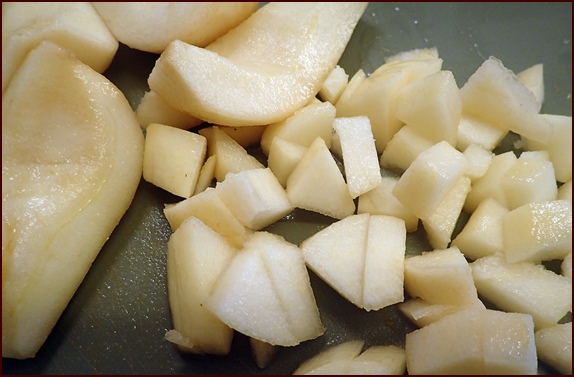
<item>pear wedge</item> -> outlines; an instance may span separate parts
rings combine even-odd
[[[270,3],[262,7],[241,24],[205,48],[196,47],[178,40],[171,42],[158,60],[148,79],[149,86],[175,108],[214,124],[233,126],[263,125],[281,121],[309,102],[320,90],[323,82],[336,66],[361,16],[366,9],[367,3]]]
[[[143,135],[134,113],[124,95],[106,78],[78,60],[72,53],[47,40],[31,51],[16,73],[2,98],[2,356],[21,359],[34,357],[48,336],[89,269],[93,261],[131,203],[142,175]]]

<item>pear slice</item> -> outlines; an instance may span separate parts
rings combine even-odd
[[[148,79],[149,86],[174,107],[213,124],[236,126],[262,125],[281,121],[309,102],[320,90],[324,81],[337,64],[361,16],[366,9],[367,3],[270,3],[257,10],[251,17],[205,48],[197,47],[178,40],[171,42],[158,60]]]
[[[144,138],[134,113],[124,95],[107,79],[52,42],[45,41],[32,50],[15,75],[4,93],[2,102],[2,356],[21,359],[34,357],[77,289],[98,253],[129,206],[141,179]]]

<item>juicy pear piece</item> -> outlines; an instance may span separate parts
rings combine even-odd
[[[402,172],[406,171],[413,161],[417,158],[419,154],[433,146],[435,143],[423,136],[415,129],[406,124],[396,132],[387,144],[380,158],[380,165],[385,168],[398,170]]]
[[[144,138],[134,113],[124,95],[107,79],[82,63],[69,52],[45,40],[31,51],[14,76],[2,99],[2,338],[3,357],[24,359],[35,356],[83,279],[100,250],[130,205],[141,178]]]
[[[163,124],[182,129],[189,129],[199,125],[204,121],[182,112],[172,107],[155,92],[150,90],[151,91],[145,92],[136,110],[136,115],[140,124],[143,129],[146,129],[150,124],[155,123]]]
[[[198,194],[177,203],[166,205],[164,210],[164,214],[170,225],[172,231],[176,231],[183,222],[188,218],[193,216],[198,219],[223,236],[231,243],[237,247],[241,247],[247,237],[252,231],[248,228],[238,219],[234,215],[218,193],[215,188],[210,187]]]
[[[440,71],[442,64],[442,59],[432,58],[425,60],[419,60],[397,61],[384,64],[378,68],[367,78],[362,79],[358,75],[357,84],[353,83],[353,78],[345,91],[337,102],[337,117],[348,117],[364,115],[369,117],[378,153],[382,153],[390,139],[404,124],[396,115],[398,100],[397,95],[400,89],[409,83]]]
[[[380,185],[368,192],[363,194],[358,197],[357,214],[368,213],[375,215],[387,215],[396,217],[404,220],[407,232],[412,232],[417,231],[419,219],[398,200],[392,193],[392,191],[399,178],[384,176]]]
[[[415,49],[403,51],[389,57],[385,58],[385,62],[388,63],[398,61],[421,60],[436,59],[440,58],[439,57],[438,51],[436,47],[430,47],[432,48]]]
[[[285,190],[278,181],[269,168],[246,170],[236,174],[228,174],[225,180],[217,183],[216,188],[218,194],[234,215],[239,221],[247,227],[254,230],[260,230],[279,220],[292,211],[294,207],[290,202]]]
[[[317,137],[292,171],[286,183],[286,189],[290,202],[296,207],[316,212],[338,219],[342,219],[354,213],[355,205],[349,192],[343,176],[325,143],[322,138]]]
[[[143,179],[175,195],[188,199],[195,191],[201,168],[205,160],[207,145],[206,137],[174,127],[155,123],[149,125],[146,131],[145,145],[143,163]]]
[[[437,250],[406,258],[404,265],[405,289],[411,298],[420,298],[431,304],[460,305],[475,305],[480,304],[475,287],[471,270],[465,258],[458,248],[452,247],[442,250]]]
[[[472,144],[476,144],[480,145],[489,151],[493,151],[503,140],[509,132],[509,131],[499,127],[476,116],[465,112],[463,108],[457,130],[457,141],[456,148],[462,151],[469,147]]]
[[[361,340],[351,340],[330,347],[303,362],[293,373],[293,375],[300,375],[307,374],[318,368],[338,360],[352,360],[361,353],[365,342]]]
[[[512,131],[518,134],[544,143],[549,141],[551,125],[538,115],[541,106],[532,92],[528,88],[518,81],[514,73],[506,68],[499,59],[490,57],[471,75],[460,91],[460,96],[463,106],[463,111],[508,131]]]
[[[127,2],[93,2],[92,4],[116,38],[122,43],[132,48],[153,53],[161,53],[170,42],[177,39],[193,45],[204,47],[244,21],[257,9],[258,2],[219,3],[215,2],[190,2],[172,3],[150,2],[133,3]]]
[[[337,65],[326,78],[318,94],[322,101],[329,102],[335,104],[340,97],[344,90],[348,82],[349,76],[341,66]]]
[[[542,143],[531,140],[525,137],[521,138],[527,150],[547,150],[554,167],[557,182],[566,182],[572,179],[572,117],[559,115],[545,114],[539,115],[548,122],[552,127],[551,137],[548,143]]]
[[[421,135],[435,143],[445,140],[454,147],[457,143],[457,130],[462,109],[458,86],[451,71],[442,70],[438,72],[406,85],[399,91],[397,101],[397,118],[417,130]]]
[[[282,237],[266,232],[255,232],[246,241],[242,250],[237,253],[228,267],[219,278],[205,306],[232,328],[248,336],[273,345],[294,346],[304,341],[313,339],[323,334],[324,330],[310,283],[309,277],[301,251],[297,246],[285,241]]]
[[[544,97],[545,93],[544,89],[544,71],[543,64],[536,64],[516,74],[517,80],[528,88],[534,95],[538,103],[541,105],[544,103]]]
[[[243,147],[217,126],[203,128],[198,133],[206,138],[208,144],[207,155],[210,156],[216,155],[215,177],[218,182],[224,181],[227,173],[238,173],[245,170],[264,168],[263,164],[247,152]]]
[[[532,317],[526,314],[516,313],[508,313],[486,309],[474,308],[447,316],[436,322],[407,334],[405,347],[407,370],[408,374],[453,374],[457,375],[474,374],[537,374],[537,358]]]
[[[482,201],[471,215],[461,231],[452,242],[450,246],[456,246],[463,253],[465,257],[474,260],[485,256],[503,252],[504,248],[503,238],[502,217],[510,211],[493,198],[487,198]]]
[[[356,3],[270,3],[260,8],[249,18],[205,49],[193,46],[177,40],[170,43],[158,60],[148,79],[150,87],[176,108],[213,124],[237,126],[265,125],[283,120],[308,103],[319,91],[324,81],[340,59],[356,25],[366,8],[367,2]]]
[[[517,160],[502,176],[502,188],[505,192],[507,205],[510,210],[517,208],[525,204],[544,201],[555,200],[557,195],[557,188],[553,165],[548,158],[548,154],[544,151],[536,152],[523,152]]]
[[[568,375],[572,375],[572,322],[561,324],[557,324],[553,326],[535,331],[535,341],[538,358],[553,367],[561,373]]]
[[[173,328],[189,341],[188,346],[179,348],[191,353],[225,355],[229,352],[233,335],[233,330],[223,323],[210,311],[204,305],[210,292],[220,275],[230,262],[238,250],[234,247],[223,237],[195,217],[190,217],[171,235],[168,243],[167,266],[167,274],[169,301]]]
[[[104,72],[111,63],[119,46],[117,41],[90,3],[86,2],[40,2],[27,4],[16,2],[2,4],[2,91],[4,92],[14,73],[25,59],[28,52],[34,48],[43,40],[48,39],[62,47],[72,51],[78,59],[100,73]]]
[[[381,175],[375,143],[372,132],[369,118],[365,116],[359,116],[347,118],[336,118],[333,123],[333,127],[338,136],[341,145],[345,175],[349,192],[353,199],[375,188],[381,184]]]
[[[334,106],[329,102],[313,102],[308,104],[283,121],[271,124],[267,127],[262,136],[261,141],[261,147],[264,153],[269,155],[270,147],[273,140],[278,137],[283,139],[308,148],[317,137],[321,137],[329,149],[331,145],[331,137],[336,111]]]
[[[451,241],[451,237],[463,208],[466,197],[471,188],[471,180],[466,176],[462,176],[451,191],[447,195],[434,212],[426,219],[422,220],[423,226],[427,234],[427,237],[432,248],[437,249],[443,249],[447,248]]]
[[[515,209],[503,215],[502,220],[504,255],[509,263],[529,261],[534,262],[556,259],[563,259],[572,249],[572,202],[563,200],[554,200],[536,203],[529,203]]]
[[[303,156],[308,148],[283,139],[279,137],[274,137],[271,145],[268,157],[268,166],[277,178],[283,187],[286,187],[286,183],[289,176]]]
[[[418,217],[425,220],[430,217],[454,187],[462,176],[466,167],[466,161],[463,155],[446,141],[441,141],[423,152],[417,157],[399,179],[392,192],[395,197]]]
[[[479,294],[502,310],[529,314],[533,317],[536,329],[547,327],[555,324],[572,309],[572,280],[546,269],[543,265],[534,264],[530,262],[514,263],[507,263],[502,255],[493,255],[478,259],[470,264],[475,285]]]
[[[505,173],[509,169],[516,163],[517,159],[516,155],[511,150],[493,157],[486,171],[482,177],[473,182],[471,190],[468,194],[463,208],[465,212],[470,213],[474,212],[480,203],[487,198],[493,198],[506,208],[508,207],[505,190],[501,190],[502,181]]]
[[[301,247],[307,266],[351,303],[368,311],[375,310],[403,301],[403,269],[406,244],[406,231],[403,220],[388,216],[361,214],[347,217],[330,225],[302,242]]]

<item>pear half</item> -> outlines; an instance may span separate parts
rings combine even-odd
[[[78,60],[72,53],[47,40],[32,50],[15,74],[2,99],[2,356],[21,359],[34,357],[42,345],[83,279],[100,250],[131,203],[142,175],[143,135],[134,113],[124,95],[106,78]]]
[[[367,3],[301,3],[270,3],[260,8],[241,24],[205,48],[200,48],[178,40],[171,42],[158,60],[148,79],[149,86],[174,107],[213,124],[233,126],[247,126],[268,124],[283,120],[310,101],[320,90],[323,82],[338,62],[361,16],[366,9]]]

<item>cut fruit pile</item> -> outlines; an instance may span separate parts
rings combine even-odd
[[[560,327],[571,311],[571,251],[572,229],[571,190],[571,144],[571,117],[540,114],[543,92],[543,71],[537,66],[517,76],[494,57],[488,58],[459,90],[452,72],[444,70],[437,49],[411,50],[392,56],[369,76],[360,69],[350,80],[342,68],[334,65],[310,98],[298,102],[277,117],[261,117],[261,111],[276,111],[264,102],[240,103],[226,100],[228,93],[252,98],[254,94],[237,89],[234,85],[263,91],[266,101],[277,97],[262,84],[261,74],[270,74],[268,65],[254,65],[249,48],[256,57],[261,53],[248,44],[234,50],[231,42],[265,39],[274,27],[267,24],[262,32],[255,27],[236,29],[203,51],[187,46],[167,47],[150,76],[151,93],[163,96],[173,111],[186,112],[208,122],[192,134],[205,137],[201,145],[190,142],[170,159],[145,148],[156,171],[180,170],[180,175],[203,182],[200,186],[186,183],[182,202],[166,205],[165,214],[173,230],[168,257],[168,280],[179,286],[169,290],[174,326],[167,337],[189,352],[227,354],[231,345],[230,331],[235,330],[268,347],[293,346],[322,335],[324,331],[305,267],[312,271],[352,304],[369,311],[395,305],[420,328],[408,335],[400,358],[370,349],[361,355],[333,356],[330,362],[302,369],[310,374],[343,371],[366,374],[387,369],[409,374],[448,373],[537,373],[538,355],[560,371],[568,371],[568,360],[548,359],[549,347],[571,347],[571,340],[556,336],[553,344],[536,341],[543,330]],[[297,208],[332,217],[333,223],[296,245],[265,230]],[[216,81],[212,85],[227,94],[209,97],[199,78],[182,77],[209,65],[231,84]],[[405,256],[407,234],[419,228],[419,219],[433,249],[416,256]],[[162,140],[155,131],[147,136],[146,145],[173,145],[191,132],[171,127],[173,140]],[[509,134],[518,135],[518,151],[495,154],[494,150]],[[148,179],[152,183],[176,194],[179,180]],[[290,57],[278,50],[274,56],[279,71],[287,69]],[[200,242],[192,226],[210,234],[220,246]],[[564,260],[561,275],[545,267],[543,261]],[[221,321],[206,330],[193,329],[203,318]],[[461,230],[454,232],[463,211],[470,217]],[[177,167],[184,160],[193,165],[192,175]],[[146,128],[169,127],[158,118]],[[242,72],[233,63],[240,52]],[[183,156],[193,150],[200,160]],[[243,108],[256,103],[257,113]],[[273,19],[269,14],[256,12],[263,19]],[[189,291],[177,304],[183,288]],[[186,70],[192,60],[199,65]],[[146,111],[146,102],[137,111]]]
[[[356,307],[374,312],[394,305],[418,327],[400,344],[366,344],[362,339],[339,343],[301,364],[293,374],[536,374],[539,359],[564,374],[572,373],[572,116],[540,113],[545,98],[542,63],[516,74],[491,56],[460,86],[434,48],[405,51],[388,58],[370,74],[360,69],[351,77],[338,63],[368,3],[269,3],[256,9],[257,2],[211,8],[204,3],[148,5],[135,11],[126,4],[93,3],[93,7],[48,5],[3,25],[3,357],[31,358],[44,341],[103,243],[129,204],[140,178],[182,199],[164,206],[164,214],[172,231],[167,247],[167,283],[172,326],[164,337],[184,353],[228,355],[235,331],[248,337],[258,367],[270,366],[279,347],[294,347],[330,331],[323,325],[309,276],[309,270]],[[93,71],[105,71],[119,42],[160,55],[148,79],[149,88],[134,114],[124,97]],[[318,213],[332,219],[331,224],[295,245],[270,231],[271,226],[297,209]],[[100,204],[96,214],[109,215],[86,253],[78,257],[74,229],[99,225],[83,218],[80,210]],[[36,304],[54,297],[44,291],[57,282],[67,290],[37,329],[24,321],[42,309]],[[90,21],[90,30],[100,37],[86,48],[99,58],[91,63],[81,58],[82,38],[57,38],[76,34],[78,19]],[[415,256],[406,255],[407,236],[423,227],[431,249]],[[20,259],[18,231],[48,251],[29,260]],[[196,23],[176,22],[190,14],[233,14],[226,23],[211,27],[210,17],[198,17]],[[68,133],[77,114],[99,126],[84,136]],[[47,113],[56,119],[47,139],[31,127]],[[52,204],[46,208],[41,188],[51,181]],[[496,148],[508,139],[515,139],[513,151],[500,151]],[[67,202],[71,207],[57,216],[47,210]],[[195,26],[177,28],[172,36],[158,32],[173,24]],[[70,269],[63,259],[81,258],[81,267]],[[49,143],[33,156],[27,152],[31,144]],[[18,14],[18,5],[3,6],[3,13]],[[28,175],[31,186],[11,184]],[[131,9],[129,20],[119,17],[124,6]],[[108,214],[110,197],[115,197],[114,212]],[[75,182],[61,190],[59,179]],[[38,41],[52,37],[64,45]],[[60,101],[64,109],[52,107],[56,95]],[[150,16],[143,30],[140,14]],[[54,278],[70,271],[69,281]],[[23,98],[35,98],[34,104],[18,102]],[[29,127],[22,134],[21,117]],[[74,51],[85,65],[64,49]],[[69,126],[61,130],[59,118]]]

